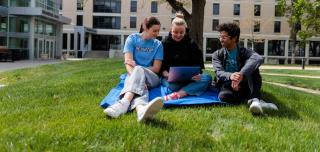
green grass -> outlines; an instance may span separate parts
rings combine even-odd
[[[320,79],[308,78],[289,77],[285,76],[277,76],[263,75],[262,77],[263,81],[274,82],[285,84],[286,84],[299,87],[307,88],[316,90],[320,90]]]
[[[284,74],[300,75],[315,76],[320,76],[320,71],[318,70],[291,70],[275,69],[261,69],[260,71],[263,73],[269,73]]]
[[[121,60],[93,60],[89,61],[70,62],[59,64],[42,66],[38,68],[26,69],[0,73],[0,84],[5,84],[9,86],[0,89],[0,151],[318,151],[320,147],[320,111],[319,96],[294,91],[266,84],[263,85],[263,99],[273,101],[279,106],[280,111],[266,116],[251,116],[246,105],[234,106],[199,106],[163,109],[157,116],[155,120],[144,123],[138,123],[136,119],[136,113],[132,112],[117,119],[109,119],[103,114],[99,104],[108,91],[117,84],[119,75],[125,71]]]

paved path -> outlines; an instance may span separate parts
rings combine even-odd
[[[278,76],[294,77],[305,78],[309,78],[320,79],[320,76],[315,76],[303,75],[299,75],[285,74],[271,73],[260,73],[263,75]]]
[[[291,89],[305,92],[314,94],[319,95],[320,95],[320,91],[311,89],[304,88],[288,85],[279,83],[271,82],[263,81],[263,83],[266,83],[274,85],[283,87]]]
[[[272,65],[261,65],[259,69],[279,69],[294,70],[302,70],[301,66],[288,66]],[[305,70],[320,70],[320,66],[307,66],[306,65]],[[207,69],[211,69],[213,68],[212,64],[205,64],[205,66]]]
[[[19,60],[21,61],[7,62],[0,62],[0,72],[8,71],[11,70],[27,68],[36,67],[42,65],[50,64],[54,64],[64,62],[60,60]]]

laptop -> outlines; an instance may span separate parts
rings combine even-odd
[[[200,67],[196,66],[181,66],[179,67],[170,67],[168,79],[168,82],[177,82],[186,81],[190,81],[192,77],[200,73]]]

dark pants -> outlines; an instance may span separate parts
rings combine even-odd
[[[261,75],[260,74],[258,70],[257,70],[253,72],[253,73],[250,77],[244,78],[244,80],[240,83],[240,87],[239,91],[235,91],[233,90],[231,85],[231,81],[224,82],[221,86],[219,94],[219,99],[222,101],[227,102],[233,104],[239,104],[247,99],[258,98],[259,100],[261,96],[260,91],[262,83]]]

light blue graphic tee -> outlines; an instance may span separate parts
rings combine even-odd
[[[226,69],[226,72],[232,72],[230,73],[237,72],[238,72],[239,67],[238,69],[237,56],[237,47],[232,50],[230,51],[227,51]]]
[[[155,39],[143,40],[139,33],[137,33],[129,35],[125,43],[123,53],[127,53],[128,52],[132,53],[134,61],[137,63],[135,64],[145,67],[149,67],[153,65],[153,61],[156,60],[163,60],[163,48],[162,44],[159,40]]]

